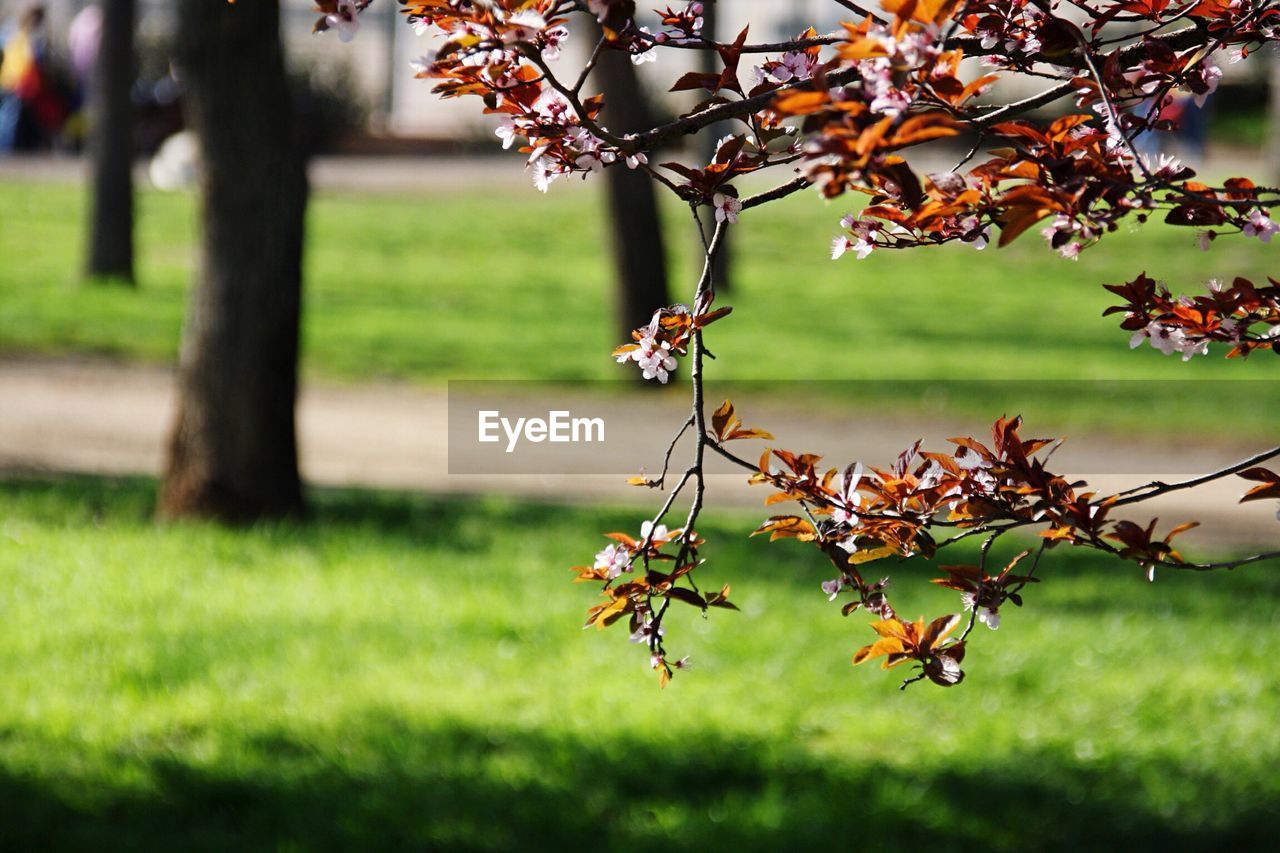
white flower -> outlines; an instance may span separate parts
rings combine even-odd
[[[976,611],[977,621],[985,625],[992,630],[997,630],[1000,623],[1000,617],[998,611],[984,606],[979,606]]]
[[[546,29],[543,33],[544,46],[542,50],[542,56],[549,61],[555,61],[560,58],[562,46],[568,41],[571,32],[565,27],[561,25]]]
[[[627,353],[641,367],[643,379],[657,379],[663,384],[667,383],[671,372],[675,371],[677,364],[676,358],[670,351],[670,345],[667,341],[658,342],[651,333],[646,333],[638,343],[638,348]],[[626,361],[624,357],[618,357],[618,362]]]
[[[612,579],[618,577],[623,571],[630,571],[630,556],[625,547],[612,544],[596,554],[593,569],[606,569],[606,579]]]
[[[337,31],[340,40],[345,43],[351,41],[355,36],[360,26],[355,0],[338,0],[335,11],[327,15],[325,19],[328,27]]]
[[[502,33],[502,40],[506,43],[521,41],[525,42],[532,41],[547,25],[546,19],[538,13],[530,9],[526,9],[511,14],[506,21],[510,28]]]
[[[633,53],[630,57],[632,64],[637,66],[657,60],[657,48],[651,45],[648,50],[638,53]],[[641,26],[640,30],[651,44],[655,41],[650,30],[646,27]],[[642,41],[647,39],[640,39]]]
[[[875,243],[866,237],[859,237],[857,241],[852,247],[858,260],[862,260],[869,256],[876,247]]]
[[[544,156],[539,156],[530,163],[532,169],[534,186],[541,192],[547,192],[550,185],[564,173],[561,169],[548,158]]]
[[[1168,326],[1153,320],[1146,329],[1147,334],[1152,346],[1166,356],[1180,350],[1185,340],[1184,333],[1178,328]]]
[[[1184,169],[1183,164],[1174,156],[1161,152],[1154,161],[1145,153],[1140,155],[1147,170],[1152,174],[1158,177],[1171,177]]]
[[[1193,92],[1193,99],[1198,107],[1203,107],[1207,98],[1215,92],[1223,75],[1223,71],[1217,64],[1212,55],[1205,58],[1200,64],[1199,71],[1206,91],[1200,93]]]
[[[522,135],[520,131],[510,117],[504,117],[499,125],[495,130],[495,135],[502,140],[504,150],[509,149],[514,143],[516,137]]]
[[[575,160],[575,166],[585,171],[596,173],[602,170],[605,165],[601,157],[589,152],[579,155]]]
[[[652,521],[647,520],[642,523],[640,534],[642,542],[649,541],[653,547],[659,548],[666,544],[670,541],[670,535],[667,526],[660,524],[655,527]]]
[[[737,198],[716,192],[712,200],[715,211],[715,219],[717,223],[726,222],[732,224],[738,222],[738,215],[742,209],[742,204]]]
[[[641,152],[637,152],[637,153],[626,156],[625,161],[628,168],[633,170],[648,163],[646,155]]]
[[[435,61],[436,57],[435,52],[429,52],[417,58],[410,61],[410,67],[416,75],[424,75],[429,73],[431,67]]]
[[[1269,243],[1272,236],[1280,230],[1280,226],[1270,220],[1268,213],[1258,208],[1253,208],[1248,215],[1248,223],[1241,229],[1244,235],[1250,237],[1257,237],[1262,243]]]
[[[846,236],[838,236],[832,239],[831,248],[831,260],[837,260],[845,254],[854,244]]]
[[[891,89],[874,98],[868,106],[871,111],[884,116],[898,116],[910,106],[911,98],[907,93],[899,89]]]
[[[637,644],[649,642],[654,635],[652,620],[646,617],[643,623],[630,636],[630,641]],[[655,635],[661,637],[665,635],[665,628],[659,626]],[[655,670],[658,665],[654,665]]]

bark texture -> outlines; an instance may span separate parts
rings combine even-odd
[[[227,3],[214,0],[179,0],[177,54],[185,90],[184,115],[201,143],[200,197],[202,230],[199,269],[191,297],[179,364],[177,414],[170,440],[168,464],[158,510],[163,517],[198,516],[238,523],[299,513],[303,507],[295,429],[306,175],[280,44],[278,0]]]

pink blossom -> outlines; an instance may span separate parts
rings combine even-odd
[[[593,569],[606,569],[606,578],[611,579],[618,577],[623,571],[630,571],[630,555],[626,548],[616,544],[612,544],[596,554]]]
[[[357,5],[355,0],[338,0],[335,11],[327,15],[325,20],[329,28],[336,30],[341,41],[345,43],[351,41],[355,36],[360,26]]]
[[[1198,91],[1192,90],[1193,98],[1198,107],[1203,107],[1207,98],[1215,92],[1223,75],[1223,71],[1217,64],[1212,55],[1202,60],[1198,69],[1204,91]]]
[[[652,620],[647,616],[642,623],[630,636],[630,641],[637,644],[650,642],[655,635]],[[656,636],[661,637],[665,635],[665,629],[660,624],[656,631]],[[654,669],[658,668],[655,664]]]
[[[560,58],[563,46],[569,39],[570,31],[561,24],[543,31],[542,35],[543,41],[542,56],[549,61],[555,61]]]
[[[641,542],[648,542],[653,548],[660,548],[671,541],[671,536],[666,525],[660,524],[655,526],[652,521],[647,520],[642,523],[640,534]]]
[[[715,212],[715,219],[717,223],[727,222],[733,224],[738,222],[738,215],[742,209],[742,203],[736,198],[727,194],[716,193],[713,197],[712,201]]]
[[[1244,235],[1250,237],[1257,237],[1262,243],[1269,243],[1272,236],[1280,230],[1280,226],[1271,221],[1267,213],[1257,208],[1250,210],[1247,223],[1242,230]]]
[[[651,332],[638,340],[638,348],[618,357],[618,362],[624,362],[629,358],[635,361],[641,369],[643,378],[648,379],[657,378],[661,384],[667,384],[670,374],[677,368],[677,360],[670,350],[670,344],[665,341],[658,342]]]

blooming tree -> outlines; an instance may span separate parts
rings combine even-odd
[[[728,400],[712,411],[704,392],[707,327],[730,312],[716,306],[710,260],[727,229],[753,208],[811,188],[827,198],[861,193],[867,204],[840,221],[832,259],[953,242],[1005,246],[1037,225],[1052,250],[1070,260],[1128,219],[1143,222],[1154,216],[1195,231],[1203,249],[1225,237],[1268,241],[1280,228],[1269,215],[1280,191],[1237,176],[1211,187],[1175,159],[1140,156],[1135,141],[1143,133],[1171,129],[1162,109],[1177,92],[1202,100],[1219,85],[1222,62],[1239,62],[1280,37],[1280,3],[1275,0],[881,0],[879,9],[833,0],[851,18],[834,33],[807,30],[782,43],[753,43],[746,28],[728,44],[703,33],[703,3],[679,3],[656,10],[656,28],[640,26],[634,0],[401,0],[411,26],[443,37],[442,47],[414,64],[442,98],[473,96],[497,119],[503,147],[519,146],[536,188],[610,168],[640,169],[689,206],[708,259],[688,304],[662,307],[613,356],[665,384],[682,358],[689,363],[691,412],[669,447],[658,478],[633,477],[634,484],[665,490],[667,498],[636,534],[612,533],[592,565],[576,568],[578,581],[599,583],[603,600],[589,610],[587,625],[602,628],[624,621],[664,684],[689,662],[668,652],[664,618],[672,605],[734,609],[728,588],[705,590],[696,583],[705,544],[695,530],[704,502],[707,454],[730,460],[771,491],[765,503],[798,507],[765,520],[755,532],[810,543],[833,566],[821,589],[847,615],[861,608],[874,616],[875,641],[855,652],[853,663],[882,658],[884,666],[914,665],[903,685],[926,679],[944,687],[960,682],[966,644],[976,624],[996,629],[1009,604],[1020,607],[1046,552],[1061,547],[1089,548],[1140,564],[1151,578],[1157,569],[1209,571],[1280,557],[1280,551],[1220,562],[1191,562],[1171,544],[1192,522],[1162,531],[1117,517],[1117,510],[1178,490],[1237,475],[1253,484],[1242,501],[1280,498],[1280,474],[1261,465],[1280,456],[1280,447],[1185,482],[1152,482],[1115,494],[1101,494],[1048,468],[1053,440],[1021,436],[1021,418],[999,418],[987,440],[957,436],[945,450],[911,446],[889,465],[824,466],[818,456],[773,447],[744,458],[732,442],[774,438],[742,423]],[[1206,294],[1179,297],[1141,273],[1128,283],[1109,285],[1132,341],[1189,359],[1222,343],[1229,358],[1280,350],[1280,283],[1211,282]],[[601,123],[602,97],[591,94],[592,71],[606,50],[671,67],[671,90],[702,93],[699,105],[640,132],[617,134]],[[886,594],[890,579],[867,574],[873,563],[934,554],[973,536],[982,539],[976,564],[944,565],[935,583],[959,593],[959,612],[926,621],[901,619]],[[708,163],[650,162],[655,149],[733,122]],[[911,163],[913,148],[957,136],[969,151],[950,171],[921,174]],[[351,38],[371,0],[320,0],[318,26]],[[1035,533],[1038,544],[1003,567],[987,564],[992,544],[1012,531]],[[576,33],[596,34],[584,64],[567,69],[562,47]],[[785,174],[771,189],[744,197],[737,179],[771,170]],[[1035,84],[1036,92],[1015,100],[999,96],[1012,77]],[[1075,107],[1054,120],[1034,120],[1028,114],[1062,101]],[[686,431],[693,435],[691,457],[673,467],[673,451]],[[678,529],[666,524],[682,497],[689,502]],[[714,54],[719,72],[707,72],[698,52]]]

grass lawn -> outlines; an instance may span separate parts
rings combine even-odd
[[[454,849],[811,849],[871,841],[877,849],[1268,849],[1280,814],[1280,734],[1277,730],[1280,577],[1265,567],[1206,577],[1162,575],[1153,586],[1125,564],[1054,557],[1024,611],[1008,613],[999,632],[977,634],[960,687],[897,689],[895,675],[849,665],[850,654],[872,635],[861,616],[843,619],[817,588],[825,571],[805,549],[744,539],[750,520],[723,515],[709,519],[708,578],[732,582],[743,613],[681,614],[670,633],[698,667],[659,692],[643,653],[616,628],[603,634],[577,628],[593,592],[569,583],[568,565],[587,559],[600,530],[635,527],[635,517],[606,509],[566,509],[493,500],[448,502],[371,493],[322,493],[311,524],[235,533],[209,526],[155,527],[149,521],[150,483],[80,480],[0,484],[0,848],[273,849],[436,846]],[[928,587],[924,565],[903,573],[897,600],[903,612],[937,614],[954,605],[952,594]]]
[[[1275,405],[1258,405],[1260,386],[1215,380],[1274,380],[1276,362],[1265,354],[1242,364],[1215,356],[1185,365],[1147,348],[1131,353],[1114,319],[1099,316],[1112,299],[1098,282],[1126,280],[1142,270],[1194,291],[1210,276],[1274,273],[1274,248],[1240,238],[1209,254],[1198,251],[1191,232],[1152,225],[1143,234],[1117,233],[1076,263],[1059,260],[1035,234],[1002,251],[953,246],[830,262],[825,249],[845,208],[804,194],[746,214],[735,231],[736,287],[726,299],[738,312],[715,328],[709,342],[718,356],[713,379],[940,380],[1135,380],[1106,390],[1101,399],[1049,384],[1033,395],[1020,388],[1014,406],[1027,414],[1072,412],[1089,423],[1114,419],[1163,422],[1168,428],[1270,433]],[[591,188],[558,187],[545,198],[530,190],[403,197],[321,194],[311,207],[303,365],[308,375],[348,381],[388,377],[433,384],[449,379],[616,379],[628,375],[607,356],[616,342],[599,200]],[[0,351],[103,354],[163,363],[175,359],[192,259],[195,215],[191,196],[143,191],[139,205],[140,288],[86,287],[77,283],[84,195],[75,186],[13,183],[0,187]],[[892,384],[869,389],[840,385],[802,389],[806,399],[860,409],[885,402],[913,405],[936,392]],[[687,211],[667,209],[677,299],[686,299],[696,260]],[[1001,413],[1000,395],[963,386],[949,395],[985,420]],[[1280,385],[1272,382],[1264,398],[1280,406]],[[1179,385],[1176,394],[1161,379],[1215,383]],[[1115,406],[1116,394],[1133,405]],[[500,160],[493,168],[519,168]]]

